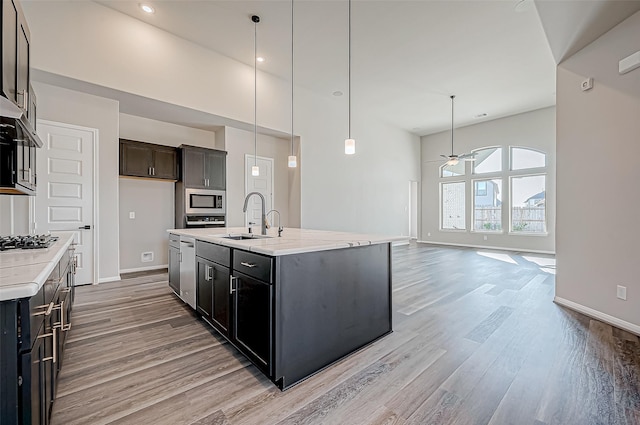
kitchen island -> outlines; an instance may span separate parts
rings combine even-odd
[[[248,234],[246,228],[210,228],[206,229],[170,229],[169,283],[178,296],[183,296],[180,267],[194,267],[179,261],[186,247],[195,245],[195,310],[212,326],[235,346],[281,389],[286,389],[355,351],[392,332],[391,288],[391,243],[407,238],[337,232],[285,228],[280,238],[276,229],[270,229],[266,235]]]

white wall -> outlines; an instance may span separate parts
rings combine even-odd
[[[455,129],[454,138],[454,153],[465,153],[481,147],[503,146],[503,162],[510,146],[530,147],[545,152],[547,156],[546,200],[547,204],[547,235],[514,235],[476,232],[440,231],[440,167],[443,163],[441,154],[449,154],[451,150],[451,135],[449,131],[422,137],[422,219],[420,240],[436,243],[493,247],[505,249],[551,252],[555,251],[556,206],[555,185],[555,154],[556,126],[555,107],[551,107]],[[471,188],[468,187],[466,199],[467,207],[467,229],[470,229],[471,217]],[[508,181],[503,178],[503,203],[508,205]]]
[[[17,235],[26,235],[31,233],[32,226],[30,221],[29,210],[29,196],[13,195],[0,195],[0,236]]]
[[[293,177],[300,172],[300,167],[289,169],[286,162],[290,151],[290,139],[287,140],[265,135],[258,135],[257,144],[257,155],[274,159],[273,173],[274,177],[274,193],[273,208],[280,212],[283,226],[290,227],[300,227],[299,219],[300,211],[300,205],[290,205],[290,194],[300,191],[299,180],[297,184]],[[228,153],[227,158],[227,221],[229,226],[244,226],[245,220],[242,210],[246,194],[245,185],[245,154],[254,154],[254,134],[243,130],[225,127],[225,149]],[[277,225],[277,220],[272,222]]]
[[[119,279],[118,250],[118,160],[119,153],[118,142],[118,102],[112,100],[90,95],[45,84],[34,82],[34,88],[38,98],[38,118],[53,121],[71,124],[98,129],[98,189],[99,193],[98,204],[99,221],[96,225],[99,243],[98,248],[98,272],[99,280],[110,280]]]
[[[174,228],[175,183],[170,181],[147,179],[139,179],[119,177],[119,221],[120,225],[119,246],[120,271],[125,272],[164,267],[168,265],[168,235],[165,230]],[[178,146],[182,144],[212,148],[216,145],[216,133],[172,124],[120,113],[119,137],[123,138],[169,146]],[[140,255],[144,252],[153,252],[153,262],[143,262]],[[135,213],[135,219],[128,218],[130,211]]]
[[[253,68],[237,62],[93,2],[48,2],[33,1],[24,6],[32,35],[32,66],[44,71],[160,100],[249,123],[253,122]],[[345,99],[319,97],[298,87],[295,102],[295,133],[300,136],[300,186],[301,207],[300,222],[303,227],[372,232],[387,234],[408,234],[409,180],[420,180],[420,149],[418,137],[388,125],[380,119],[358,115],[357,101],[354,100],[352,133],[358,141],[358,152],[353,158],[343,155],[343,141],[347,132],[347,111]],[[290,129],[290,87],[288,82],[268,74],[258,73],[258,114],[260,126],[288,133]]]
[[[638,164],[640,153],[640,68],[622,76],[618,74],[618,61],[640,49],[640,11],[558,66],[557,75],[557,163],[562,164],[557,173],[558,218],[556,247],[558,268],[556,286],[556,296],[572,303],[574,308],[587,309],[586,313],[605,314],[604,320],[616,319],[635,326],[635,332],[640,333],[640,282],[637,265],[640,230],[637,224],[640,207],[640,168]],[[594,88],[586,92],[581,92],[581,82],[588,77],[594,77]],[[627,286],[627,302],[616,298],[616,285]]]

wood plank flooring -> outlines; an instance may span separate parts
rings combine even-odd
[[[131,275],[119,282],[78,288],[52,420],[54,425],[145,424],[163,425],[264,424],[488,424],[541,425],[640,424],[640,338],[554,304],[554,257],[411,244],[393,249],[393,333],[285,392],[281,392],[229,344],[172,294],[167,285],[167,273]]]

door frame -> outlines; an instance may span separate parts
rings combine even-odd
[[[271,163],[271,208],[275,209],[274,201],[275,197],[275,191],[274,176],[275,172],[274,163],[274,158],[269,157],[257,156],[245,153],[244,166],[244,196],[248,195],[248,180],[247,178],[249,170],[247,168],[247,160],[254,157],[258,159],[267,161]],[[245,225],[246,223],[246,217],[245,219]]]
[[[41,119],[37,119],[37,126],[41,124],[75,130],[86,131],[92,133],[93,147],[93,151],[92,160],[93,164],[92,183],[92,204],[93,208],[92,221],[93,250],[92,267],[93,272],[92,281],[94,285],[99,283],[99,234],[96,230],[99,222],[99,195],[98,191],[99,185],[98,159],[99,137],[99,130],[95,128],[81,126],[65,123]],[[29,198],[30,224],[32,233],[36,233],[34,226],[36,216],[35,203],[35,196]],[[47,143],[46,139],[43,143]]]

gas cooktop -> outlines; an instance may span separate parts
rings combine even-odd
[[[58,239],[58,237],[47,235],[28,235],[26,236],[0,236],[0,251],[3,251],[17,249],[32,249],[47,248],[54,244]]]

